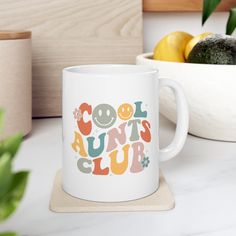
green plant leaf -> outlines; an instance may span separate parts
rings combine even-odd
[[[19,148],[21,143],[22,143],[23,136],[21,134],[17,134],[15,135],[10,137],[4,140],[0,141],[0,156],[4,154],[5,153],[9,153],[12,159],[14,157],[17,152]]]
[[[230,10],[230,14],[227,22],[226,33],[227,35],[231,35],[235,29],[236,27],[236,7],[235,7]]]
[[[12,182],[13,175],[11,171],[11,160],[10,154],[6,153],[0,157],[0,199],[8,192],[11,186],[11,182]]]
[[[213,12],[219,4],[222,1],[220,0],[204,0],[203,3],[202,21],[202,25],[204,25],[204,24],[209,17]]]
[[[10,189],[9,190],[1,199],[0,197],[0,222],[5,220],[6,219],[15,211],[19,204],[24,194],[27,183],[29,172],[25,171],[21,171],[14,174],[13,177]]]
[[[0,233],[0,236],[18,236],[18,234],[14,232],[2,232],[4,233]]]

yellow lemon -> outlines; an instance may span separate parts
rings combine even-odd
[[[187,60],[190,53],[195,45],[201,40],[207,37],[208,36],[213,35],[212,33],[206,32],[204,33],[203,33],[192,38],[187,44],[185,50],[185,59]]]
[[[179,31],[177,32],[173,32],[167,35],[160,40],[157,44],[154,50],[154,54],[153,59],[156,60],[168,61],[179,62],[185,62],[185,56],[184,58],[185,48],[187,44],[193,37],[193,36],[185,32],[181,32]]]

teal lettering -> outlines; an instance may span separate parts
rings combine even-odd
[[[146,118],[147,116],[147,111],[142,111],[141,107],[142,103],[143,102],[139,101],[134,103],[136,107],[136,108],[135,112],[134,117],[141,117]]]
[[[101,133],[103,134],[100,134],[98,138],[99,138],[100,144],[97,148],[94,148],[94,144],[95,138],[93,137],[89,137],[87,138],[88,144],[88,153],[90,157],[96,157],[98,156],[103,152],[104,148],[105,137],[106,133]]]

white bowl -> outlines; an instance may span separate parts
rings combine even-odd
[[[189,133],[205,138],[227,141],[236,141],[236,65],[217,65],[203,64],[183,63],[159,61],[152,59],[152,53],[148,53],[137,56],[136,61],[137,64],[151,65],[157,67],[161,78],[169,78],[174,80],[181,84],[188,101],[190,113],[190,124]],[[160,112],[169,119],[174,122],[176,121],[176,112],[174,96],[167,87],[160,92]]]

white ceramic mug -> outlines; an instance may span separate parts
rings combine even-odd
[[[159,185],[159,162],[170,159],[180,152],[184,144],[188,129],[188,110],[186,100],[182,90],[176,82],[168,79],[158,79],[158,72],[155,68],[139,65],[87,65],[70,67],[63,70],[63,145],[64,149],[63,158],[62,188],[71,195],[82,199],[105,202],[112,202],[133,200],[147,196],[155,192]],[[176,99],[178,118],[175,136],[171,144],[162,150],[159,149],[159,110],[158,101],[159,89],[166,86],[170,87],[174,92]]]

